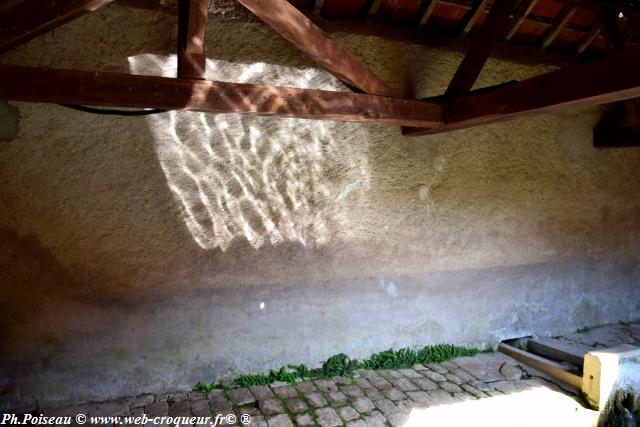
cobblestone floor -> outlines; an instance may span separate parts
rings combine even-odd
[[[353,378],[335,377],[331,379],[300,382],[294,385],[280,384],[228,390],[215,390],[207,395],[197,392],[180,392],[163,395],[146,394],[104,403],[70,407],[43,412],[47,415],[74,415],[80,413],[91,415],[145,415],[152,417],[165,415],[174,416],[209,416],[234,414],[237,420],[234,425],[242,425],[240,418],[244,413],[251,416],[251,426],[262,427],[319,426],[348,426],[352,427],[422,425],[420,422],[411,424],[410,419],[413,410],[435,407],[508,395],[541,387],[568,399],[556,386],[542,379],[530,377],[515,361],[499,353],[485,353],[472,357],[461,358],[439,364],[417,365],[410,369],[368,371],[358,370]]]

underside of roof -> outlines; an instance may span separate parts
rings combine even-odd
[[[594,144],[601,147],[637,145],[640,138],[640,56],[639,40],[640,0],[630,0],[341,0],[117,0],[132,6],[164,11],[178,15],[177,78],[171,78],[78,70],[61,70],[0,64],[0,98],[21,101],[110,107],[153,108],[154,112],[179,109],[220,113],[234,113],[327,120],[337,120],[403,126],[404,135],[432,134],[582,106],[623,102],[606,114],[594,131]],[[331,20],[372,20],[395,26],[412,28],[419,32],[469,38],[468,50],[443,95],[423,100],[407,98],[388,85],[358,58],[328,36],[313,20],[316,14]],[[354,92],[335,92],[209,81],[205,80],[206,45],[205,40],[206,22],[211,12],[236,18],[248,14],[259,19],[346,84]],[[84,14],[116,0],[10,0],[0,5],[0,53],[11,49]],[[507,82],[493,87],[472,91],[474,84],[495,45],[504,43],[537,46],[543,49],[578,56],[575,65],[518,82]]]
[[[459,36],[463,35],[472,37],[479,32],[494,2],[485,0],[433,0],[429,1],[413,0],[382,0],[378,1],[358,0],[316,0],[314,5],[312,0],[299,0],[294,2],[300,7],[311,9],[325,17],[334,19],[351,18],[360,19],[365,16],[370,19],[404,27],[414,27],[431,34]],[[504,37],[513,44],[539,46],[554,51],[570,54],[581,54],[600,55],[606,53],[607,44],[600,29],[598,14],[593,9],[593,1],[521,0],[514,13],[519,19],[513,22]],[[620,28],[629,43],[640,43],[640,1],[617,2]]]
[[[517,6],[512,13],[517,19],[512,22],[505,34],[504,40],[515,45],[538,46],[548,51],[591,58],[605,55],[607,51],[607,34],[601,30],[602,18],[594,6],[598,4],[609,6],[617,11],[618,24],[625,40],[632,45],[640,44],[640,0],[512,0]],[[316,15],[328,20],[339,21],[371,21],[403,28],[412,28],[429,35],[473,37],[478,34],[493,4],[494,0],[290,0],[289,2],[302,12],[312,17]],[[235,0],[211,0],[209,7],[210,12],[221,16],[251,18],[250,14]],[[125,0],[131,5],[148,9],[175,10],[178,0]]]

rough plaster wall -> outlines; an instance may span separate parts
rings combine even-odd
[[[20,110],[18,138],[0,145],[0,274],[2,278],[0,334],[3,349],[0,388],[5,405],[36,398],[42,403],[99,399],[134,393],[191,387],[197,380],[267,369],[289,363],[316,363],[339,351],[359,357],[388,348],[442,342],[481,345],[531,333],[558,334],[583,326],[639,317],[640,151],[592,149],[591,131],[600,111],[593,109],[543,116],[430,137],[404,138],[396,127],[172,112],[147,118],[119,118],[89,115],[50,105],[9,103]],[[175,23],[165,17],[113,4],[2,56],[2,62],[172,75]],[[259,23],[212,21],[208,28],[208,78],[341,90],[345,87]],[[442,93],[460,59],[460,53],[439,47],[402,44],[370,36],[334,34],[390,83],[401,88],[411,76],[417,96]],[[554,68],[540,59],[489,60],[478,85],[525,78]]]

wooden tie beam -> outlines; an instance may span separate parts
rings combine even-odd
[[[443,98],[446,124],[436,129],[420,130],[406,129],[404,133],[410,135],[420,135],[440,133],[544,113],[558,112],[568,108],[583,107],[631,99],[640,96],[640,49],[628,49],[602,60],[576,65],[521,81],[491,88],[477,90],[463,95]]]
[[[418,25],[420,27],[424,26],[427,22],[431,16],[437,5],[438,0],[428,0],[422,3],[421,8],[421,12],[417,15],[419,16]]]
[[[272,86],[136,75],[121,73],[63,70],[9,65],[0,65],[0,99],[19,101],[88,105],[112,107],[175,109],[216,113],[234,113],[267,116],[360,122],[372,124],[423,126],[429,127],[443,125],[442,109],[439,103],[391,98],[362,94],[307,89],[285,88]]]

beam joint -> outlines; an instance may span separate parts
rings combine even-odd
[[[178,48],[177,52],[178,66],[178,78],[205,79],[206,57],[205,39],[208,10],[208,0],[178,0],[179,15],[178,32]]]
[[[585,107],[632,99],[640,96],[640,75],[637,71],[640,67],[640,49],[627,48],[623,51],[601,60],[572,66],[517,82],[492,88],[485,88],[461,95],[442,98],[447,123],[437,129],[425,130],[403,129],[404,135],[421,135],[439,133],[520,118],[538,114],[559,112],[569,108]]]
[[[313,59],[321,66],[332,73],[350,87],[354,87],[368,94],[393,97],[399,96],[396,90],[391,88],[361,61],[352,55],[343,47],[332,39],[306,16],[285,0],[272,0],[268,1],[254,0],[237,0],[279,34]]]

